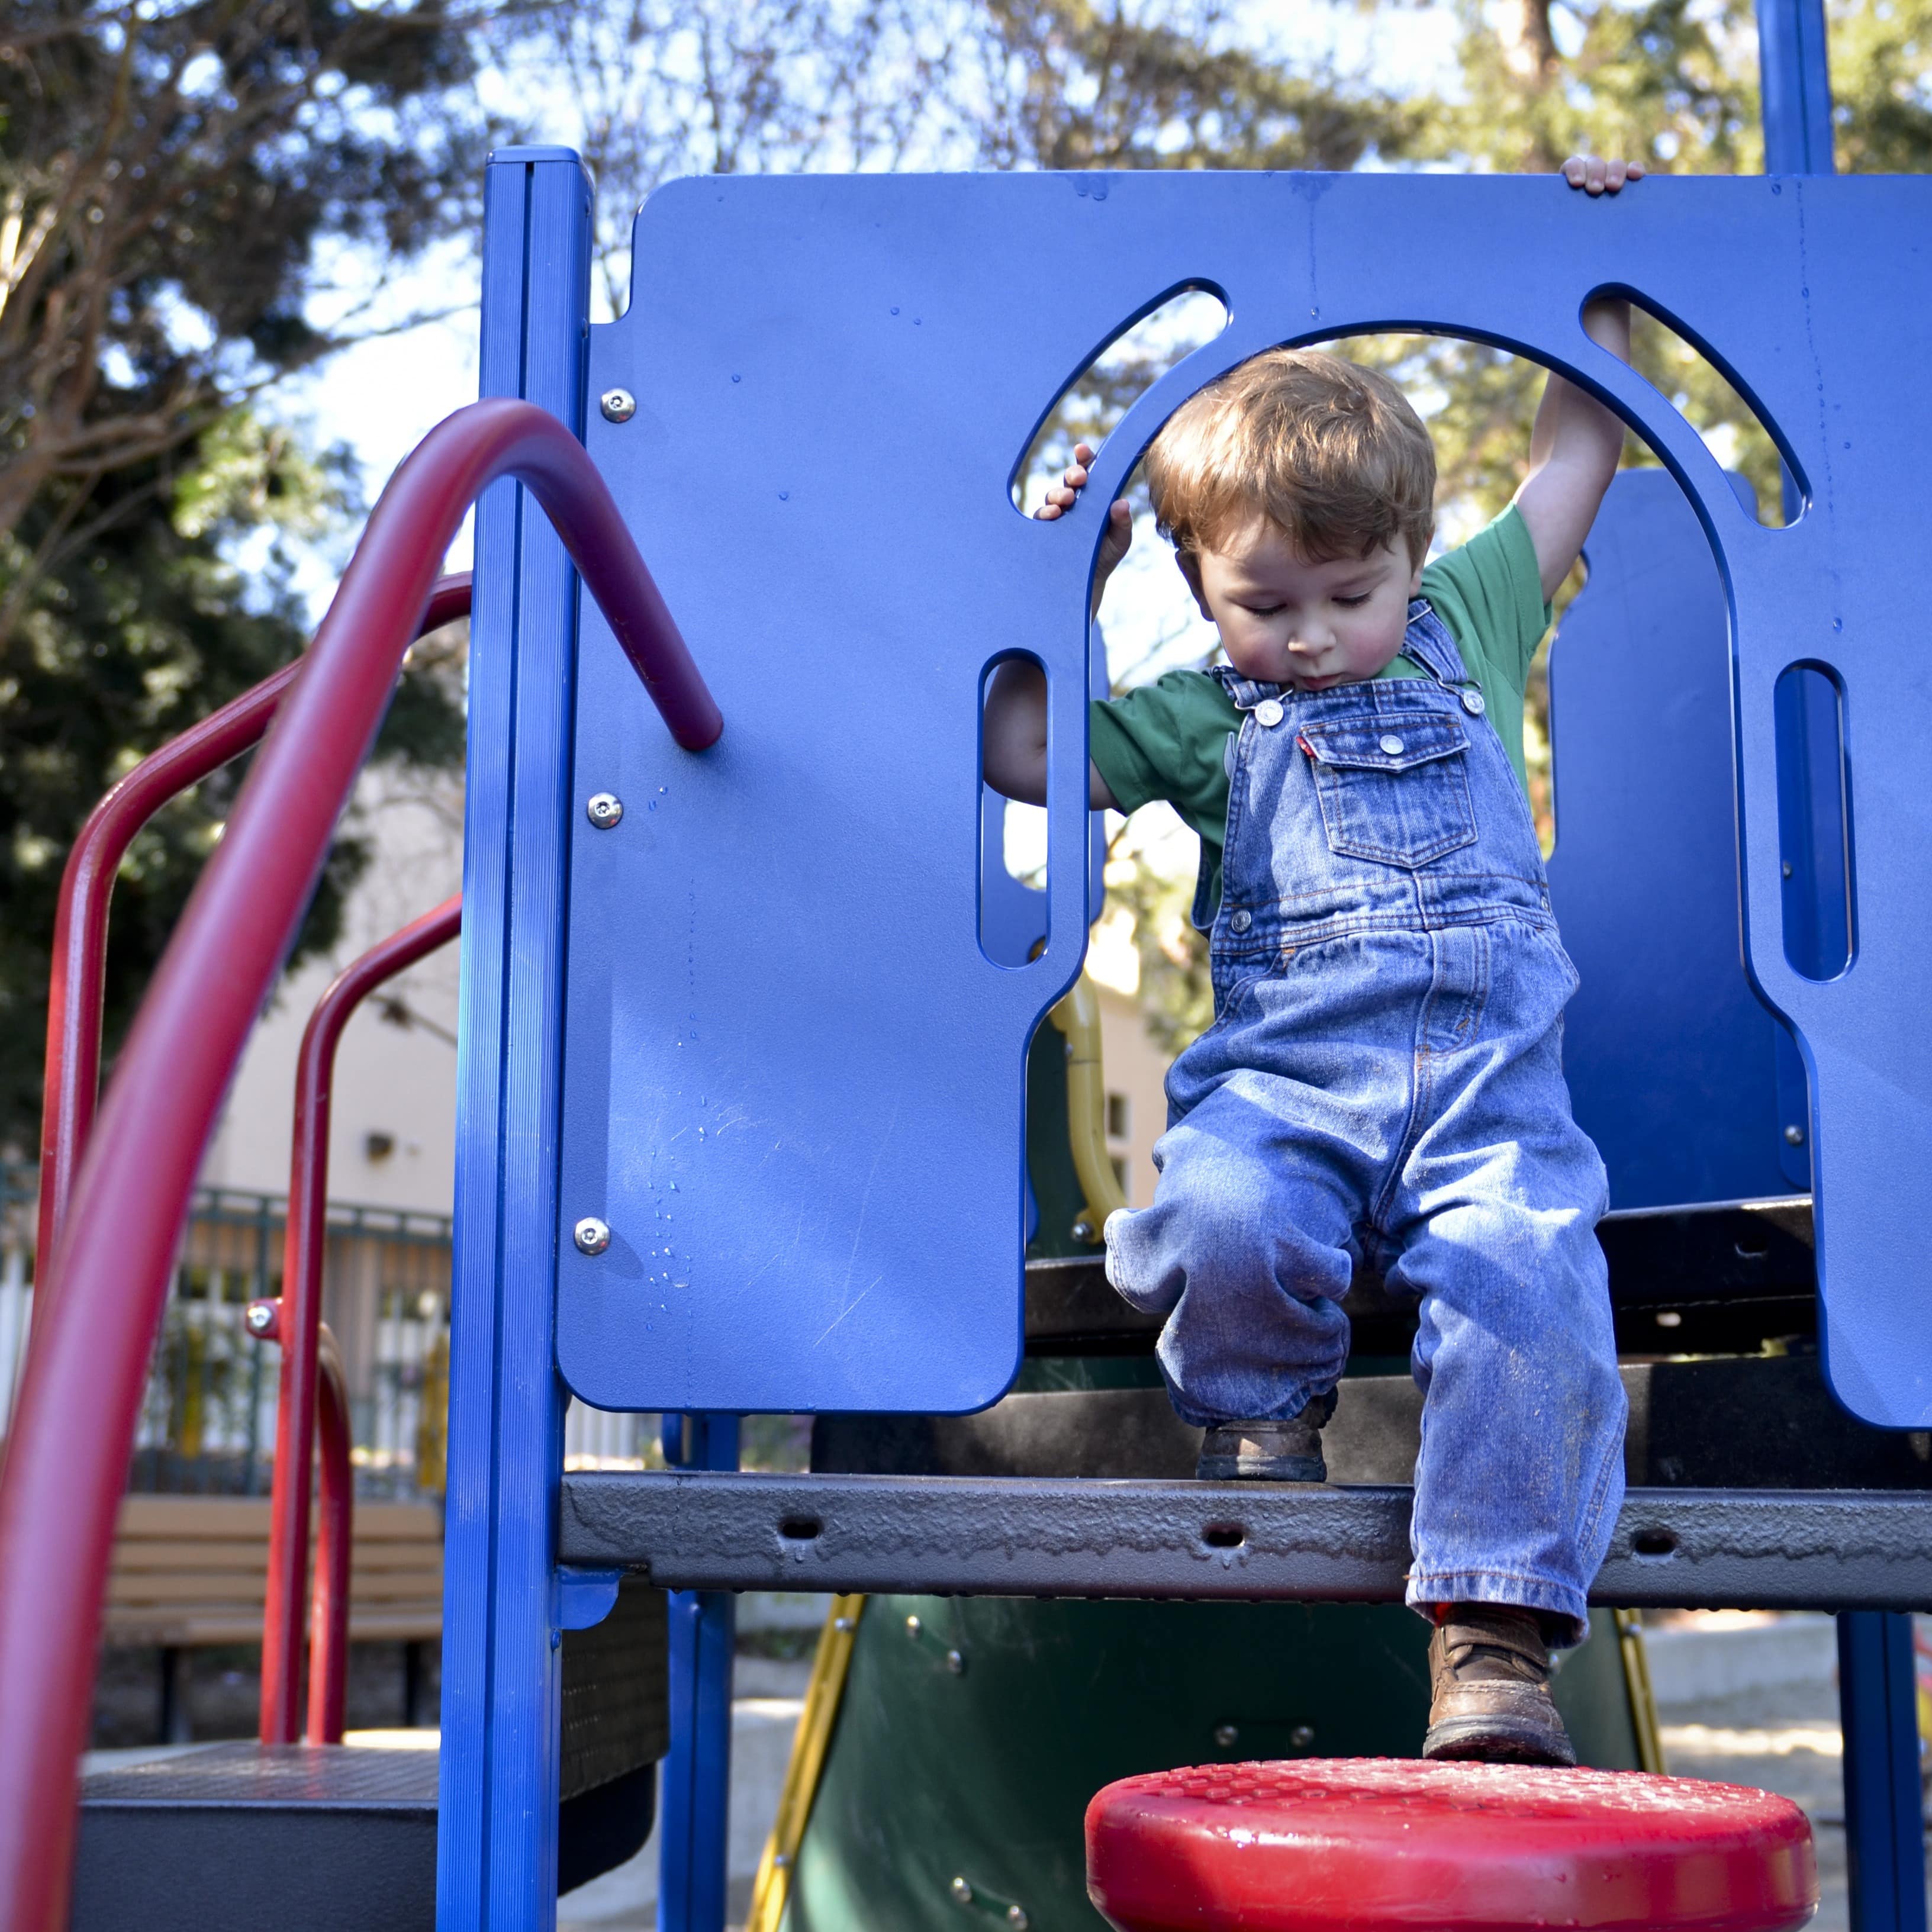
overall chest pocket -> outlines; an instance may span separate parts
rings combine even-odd
[[[1343,718],[1303,726],[1300,740],[1310,760],[1328,845],[1335,854],[1416,868],[1475,842],[1477,833],[1467,770],[1468,740],[1461,722],[1451,716]]]

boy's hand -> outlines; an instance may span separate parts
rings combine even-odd
[[[1132,514],[1124,500],[1115,500],[1109,506],[1108,527],[1097,559],[1093,594],[1096,609],[1103,586],[1130,548],[1132,534]],[[1074,507],[1089,479],[1089,470],[1095,452],[1083,442],[1076,446],[1074,464],[1064,471],[1061,483],[1049,490],[1046,500],[1034,514],[1037,520],[1055,520]]]
[[[1627,183],[1642,180],[1646,171],[1642,162],[1590,156],[1572,156],[1563,164],[1561,172],[1571,188],[1581,188],[1593,197],[1607,194],[1615,196]]]

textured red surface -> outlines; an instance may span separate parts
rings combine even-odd
[[[1374,1760],[1310,1760],[1186,1768],[1119,1780],[1095,1796],[1086,1816],[1089,1890],[1098,1908],[1124,1932],[1367,1932],[1384,1927],[1446,1932],[1502,1932],[1503,1928],[1564,1927],[1646,1932],[1768,1932],[1803,1925],[1818,1900],[1815,1862],[1808,1820],[1790,1801],[1757,1790],[1638,1774]]]

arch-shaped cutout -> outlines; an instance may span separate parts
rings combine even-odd
[[[1621,298],[1632,305],[1631,366],[1669,404],[1698,436],[1722,470],[1744,477],[1752,486],[1758,522],[1766,528],[1783,528],[1798,520],[1810,493],[1790,442],[1733,368],[1713,347],[1646,296],[1625,286],[1594,290],[1586,303],[1606,296]]]
[[[1205,282],[1187,282],[1168,290],[1130,318],[1070,377],[1035,425],[1009,479],[1009,494],[1016,508],[1030,517],[1071,460],[1075,445],[1083,440],[1097,446],[1136,400],[1174,366],[1221,334],[1231,319],[1225,298],[1218,290]]]

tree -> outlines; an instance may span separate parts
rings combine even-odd
[[[313,458],[252,406],[278,377],[314,362],[358,324],[325,330],[312,319],[325,250],[344,243],[399,256],[472,218],[484,128],[458,97],[473,58],[466,18],[433,5],[363,8],[343,0],[215,0],[99,8],[81,0],[16,0],[0,27],[0,1148],[23,1151],[34,1141],[50,937],[61,868],[82,819],[110,784],[142,756],[300,652],[305,626],[278,553],[252,584],[232,560],[243,538],[314,530],[353,507],[337,466]],[[136,843],[118,881],[109,968],[106,1042],[110,1054],[230,805],[238,774],[226,772],[171,807]],[[460,758],[460,683],[429,653],[403,682],[381,742],[383,755],[449,763]],[[338,842],[311,910],[300,950],[327,944],[364,850],[353,836]]]
[[[116,520],[166,497],[177,459],[236,403],[335,346],[307,313],[323,242],[373,244],[403,255],[472,216],[484,130],[446,105],[473,59],[466,22],[426,0],[403,10],[329,0],[200,0],[100,8],[82,0],[16,0],[0,35],[0,649],[43,578]]]

